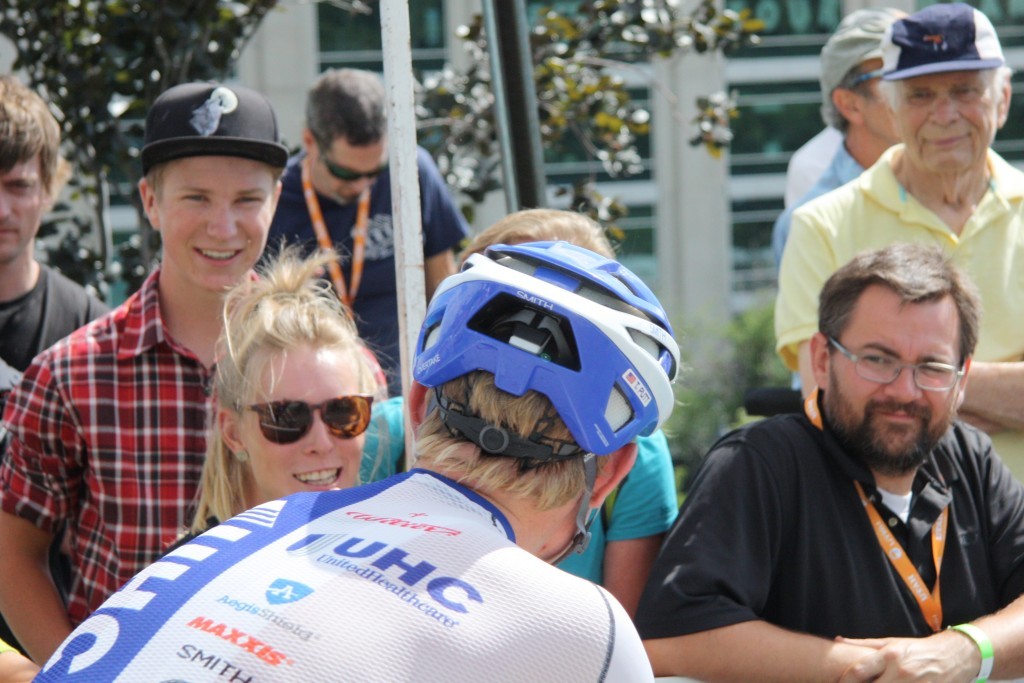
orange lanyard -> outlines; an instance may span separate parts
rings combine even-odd
[[[934,590],[930,592],[900,544],[890,531],[875,507],[867,497],[860,482],[855,481],[854,484],[874,530],[879,543],[885,554],[914,596],[925,619],[935,633],[942,629],[942,611],[940,595],[939,575],[945,545],[948,520],[948,506],[943,509],[932,528],[931,538],[936,577]]]
[[[336,292],[340,300],[350,309],[358,291],[363,271],[370,199],[370,192],[368,187],[359,196],[356,220],[352,231],[353,241],[353,250],[352,269],[350,285],[346,287],[340,265],[337,261],[331,261],[327,266]],[[310,161],[307,155],[302,161],[301,177],[305,201],[318,242],[321,248],[334,251],[334,246],[326,227],[318,199],[312,185],[310,177]]]
[[[945,545],[948,522],[948,506],[944,508],[932,527],[931,538],[936,577],[934,590],[930,592],[899,542],[893,535],[858,481],[853,481],[881,548],[888,559],[916,599],[923,616],[934,632],[940,631],[942,627],[942,612],[939,577]],[[805,415],[817,427],[823,430],[823,422],[817,406],[817,388],[804,402]]]

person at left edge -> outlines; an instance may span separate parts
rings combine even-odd
[[[86,323],[107,312],[108,307],[50,266],[37,262],[34,252],[35,241],[46,213],[52,206],[70,173],[70,166],[60,155],[60,128],[43,99],[11,75],[0,76],[0,237],[0,361],[22,373],[37,354]]]
[[[0,76],[0,416],[10,390],[20,382],[22,373],[37,354],[88,322],[108,312],[108,307],[57,270],[35,259],[35,242],[45,215],[52,207],[71,171],[70,166],[60,155],[60,127],[43,98],[10,75]],[[0,637],[19,647],[4,619],[0,618]],[[0,457],[6,447],[6,430],[0,425]]]
[[[10,448],[0,468],[0,605],[19,641],[36,662],[43,662],[71,630],[128,579],[155,560],[188,519],[203,460],[211,374],[226,288],[249,276],[263,249],[279,191],[279,177],[288,153],[279,142],[276,117],[266,97],[245,88],[214,83],[189,83],[171,87],[155,100],[147,115],[139,191],[148,219],[163,239],[162,262],[133,296],[109,314],[90,323],[36,357],[7,403],[4,420],[11,433]],[[66,605],[46,572],[46,548],[60,531],[69,556],[70,580]]]
[[[384,87],[377,74],[357,69],[327,69],[308,91],[302,152],[290,159],[282,180],[282,192],[267,245],[275,250],[281,242],[301,245],[306,254],[322,247],[340,252],[339,266],[327,272],[340,298],[354,314],[360,336],[374,352],[386,374],[390,395],[400,394],[397,285],[391,179],[388,166]],[[469,229],[430,155],[422,147],[417,150],[426,296],[429,300],[440,281],[457,270],[453,250],[465,237]]]

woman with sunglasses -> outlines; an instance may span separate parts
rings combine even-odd
[[[373,394],[378,389],[372,357],[357,334],[356,328],[325,280],[317,276],[334,255],[325,252],[303,260],[295,249],[285,249],[261,271],[259,279],[240,284],[227,294],[224,327],[214,381],[215,403],[196,512],[188,533],[175,547],[224,520],[261,503],[298,492],[345,488],[358,484],[364,434],[370,422]]]

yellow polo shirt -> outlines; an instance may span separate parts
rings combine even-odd
[[[987,158],[992,178],[991,187],[958,236],[936,215],[903,190],[892,171],[890,161],[900,146],[889,149],[876,163],[855,180],[800,207],[793,215],[791,230],[781,263],[775,314],[776,348],[788,368],[796,370],[798,346],[817,331],[818,296],[828,276],[859,252],[899,242],[921,242],[939,244],[978,286],[983,304],[979,341],[974,357],[980,361],[1024,361],[1024,175],[990,150]],[[1024,480],[1024,432],[998,434],[993,438],[997,451],[1019,479]]]

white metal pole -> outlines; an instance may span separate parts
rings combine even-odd
[[[396,268],[398,299],[401,379],[403,395],[408,397],[416,340],[426,309],[419,184],[418,178],[414,100],[414,81],[412,68],[410,26],[407,0],[383,0],[380,4],[384,74],[387,92],[388,150],[392,192]],[[409,469],[413,452],[413,434],[406,411],[405,467]]]

